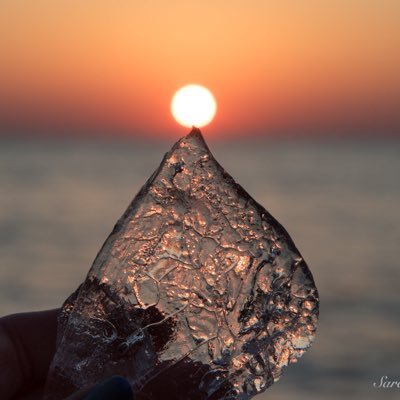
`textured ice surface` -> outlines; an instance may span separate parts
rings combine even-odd
[[[314,337],[318,314],[318,294],[310,271],[284,228],[234,181],[215,160],[206,145],[199,130],[193,129],[191,133],[176,143],[121,217],[96,258],[85,281],[65,303],[59,320],[58,347],[49,372],[46,399],[62,399],[77,389],[116,374],[127,376],[140,399],[214,400],[221,399],[247,399],[264,390],[280,377],[283,367],[299,358],[310,345]]]

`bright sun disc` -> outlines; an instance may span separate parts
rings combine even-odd
[[[199,85],[191,84],[186,86],[185,86],[178,90],[173,97],[171,104],[171,112],[178,123],[189,128],[193,126],[200,128],[210,123],[214,117],[217,109],[215,98],[207,88]]]

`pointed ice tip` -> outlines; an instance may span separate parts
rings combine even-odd
[[[188,135],[189,136],[200,135],[201,138],[202,136],[200,129],[193,125],[192,128],[192,129]]]
[[[181,141],[183,141],[187,143],[191,143],[191,144],[196,146],[197,147],[202,147],[209,151],[208,147],[201,132],[199,128],[192,126],[192,129],[189,134],[182,138]]]

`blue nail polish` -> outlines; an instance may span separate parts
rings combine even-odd
[[[84,400],[134,400],[133,392],[129,383],[126,379],[120,376],[115,376],[95,386],[85,398]]]

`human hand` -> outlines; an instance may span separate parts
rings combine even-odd
[[[60,309],[47,311],[17,314],[0,318],[0,391],[3,400],[42,400],[44,386],[50,364],[55,352],[57,324],[57,319]],[[133,395],[129,384],[123,377],[114,377],[92,388],[85,388],[64,400],[133,400]]]

